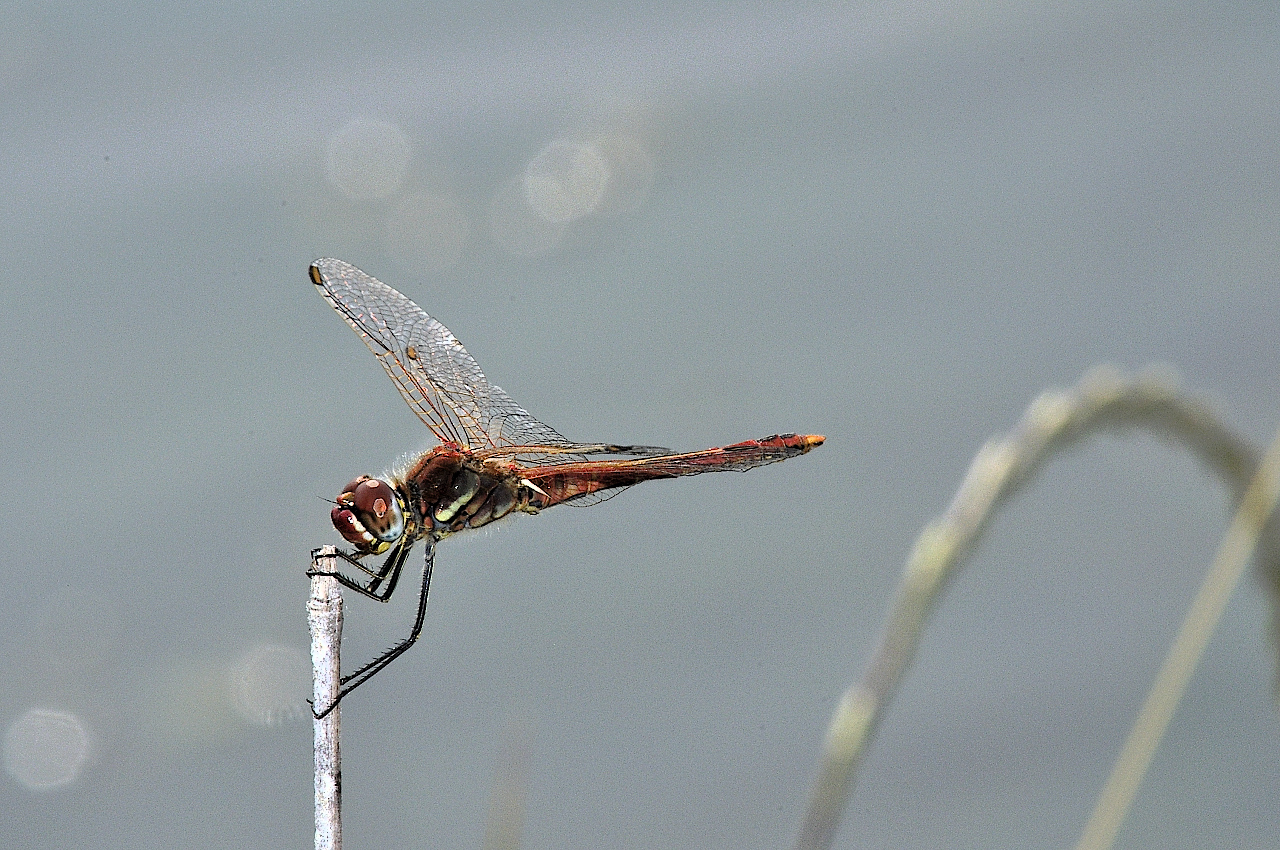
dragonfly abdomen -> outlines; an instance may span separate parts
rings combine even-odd
[[[744,471],[804,454],[823,443],[824,438],[817,435],[784,434],[699,451],[606,462],[579,462],[524,469],[525,481],[537,490],[531,501],[534,507],[543,508],[576,500],[605,491],[616,491],[644,481],[723,471]]]

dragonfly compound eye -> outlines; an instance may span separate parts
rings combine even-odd
[[[368,478],[360,483],[354,490],[354,513],[367,530],[378,540],[389,543],[397,541],[404,533],[404,516],[397,494],[388,482],[374,478]]]
[[[360,551],[376,554],[384,552],[405,534],[404,514],[398,495],[388,482],[363,475],[349,484],[337,499],[337,504],[331,512],[331,520],[344,539],[356,546]]]

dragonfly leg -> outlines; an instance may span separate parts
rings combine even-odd
[[[402,539],[383,563],[377,570],[371,570],[359,560],[360,556],[337,549],[334,555],[370,576],[370,580],[364,581],[353,579],[342,573],[335,571],[325,571],[314,568],[315,559],[319,549],[313,551],[313,569],[308,571],[307,575],[323,575],[333,577],[341,584],[367,597],[386,603],[394,590],[412,544]],[[386,587],[380,588],[384,581],[388,582]]]
[[[434,558],[434,541],[428,538],[418,609],[413,626],[408,636],[374,659],[353,672],[341,678],[341,688],[335,700],[322,711],[317,712],[313,705],[313,714],[316,719],[321,719],[333,710],[345,696],[370,679],[411,647],[420,636],[424,622]],[[396,583],[408,547],[404,547],[404,554],[400,558],[400,562],[390,576],[388,586],[384,592],[388,598]],[[387,599],[374,595],[382,601]],[[341,577],[334,575],[341,581]]]

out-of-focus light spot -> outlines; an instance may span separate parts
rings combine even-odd
[[[242,718],[257,725],[269,726],[300,718],[306,710],[305,699],[309,696],[310,676],[310,664],[299,650],[287,646],[264,644],[248,650],[233,663],[230,670],[231,698],[237,712]]]
[[[386,243],[389,252],[404,264],[438,270],[450,267],[457,263],[469,237],[471,223],[452,198],[419,191],[408,196],[387,216]]]
[[[330,182],[344,194],[353,200],[369,200],[388,197],[397,191],[403,182],[410,158],[410,146],[403,132],[395,125],[382,121],[356,118],[337,131],[328,139],[327,176]]]
[[[551,251],[559,245],[565,232],[565,223],[553,222],[537,214],[528,202],[522,180],[516,180],[506,184],[496,192],[490,205],[489,214],[490,235],[493,241],[509,253],[519,256],[530,257]]]
[[[560,244],[569,225],[592,215],[617,215],[633,211],[643,203],[653,184],[656,164],[644,144],[634,133],[621,130],[585,134],[552,142],[530,161],[518,180],[497,190],[490,208],[490,229],[493,240],[509,252],[521,256],[532,256],[552,250]]]
[[[549,222],[559,224],[571,222],[594,212],[600,203],[611,177],[608,162],[595,145],[569,141],[556,141],[549,145],[528,164],[522,178],[527,205],[539,216]]]
[[[5,771],[24,788],[33,791],[46,791],[69,785],[77,780],[89,758],[91,749],[90,737],[82,721],[71,713],[34,707],[12,723],[5,732],[3,744],[3,762]]]
[[[634,211],[643,203],[652,187],[656,170],[654,160],[640,140],[631,134],[619,133],[601,136],[593,141],[593,145],[607,163],[609,178],[595,212],[602,215],[624,214]]]

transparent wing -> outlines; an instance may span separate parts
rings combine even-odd
[[[309,274],[322,295],[360,336],[382,364],[408,404],[441,441],[453,442],[476,451],[506,447],[559,447],[555,454],[540,456],[536,451],[502,452],[523,463],[565,462],[575,459],[563,450],[575,445],[523,409],[499,387],[491,384],[458,339],[446,328],[401,293],[341,260],[327,258],[314,261]]]

